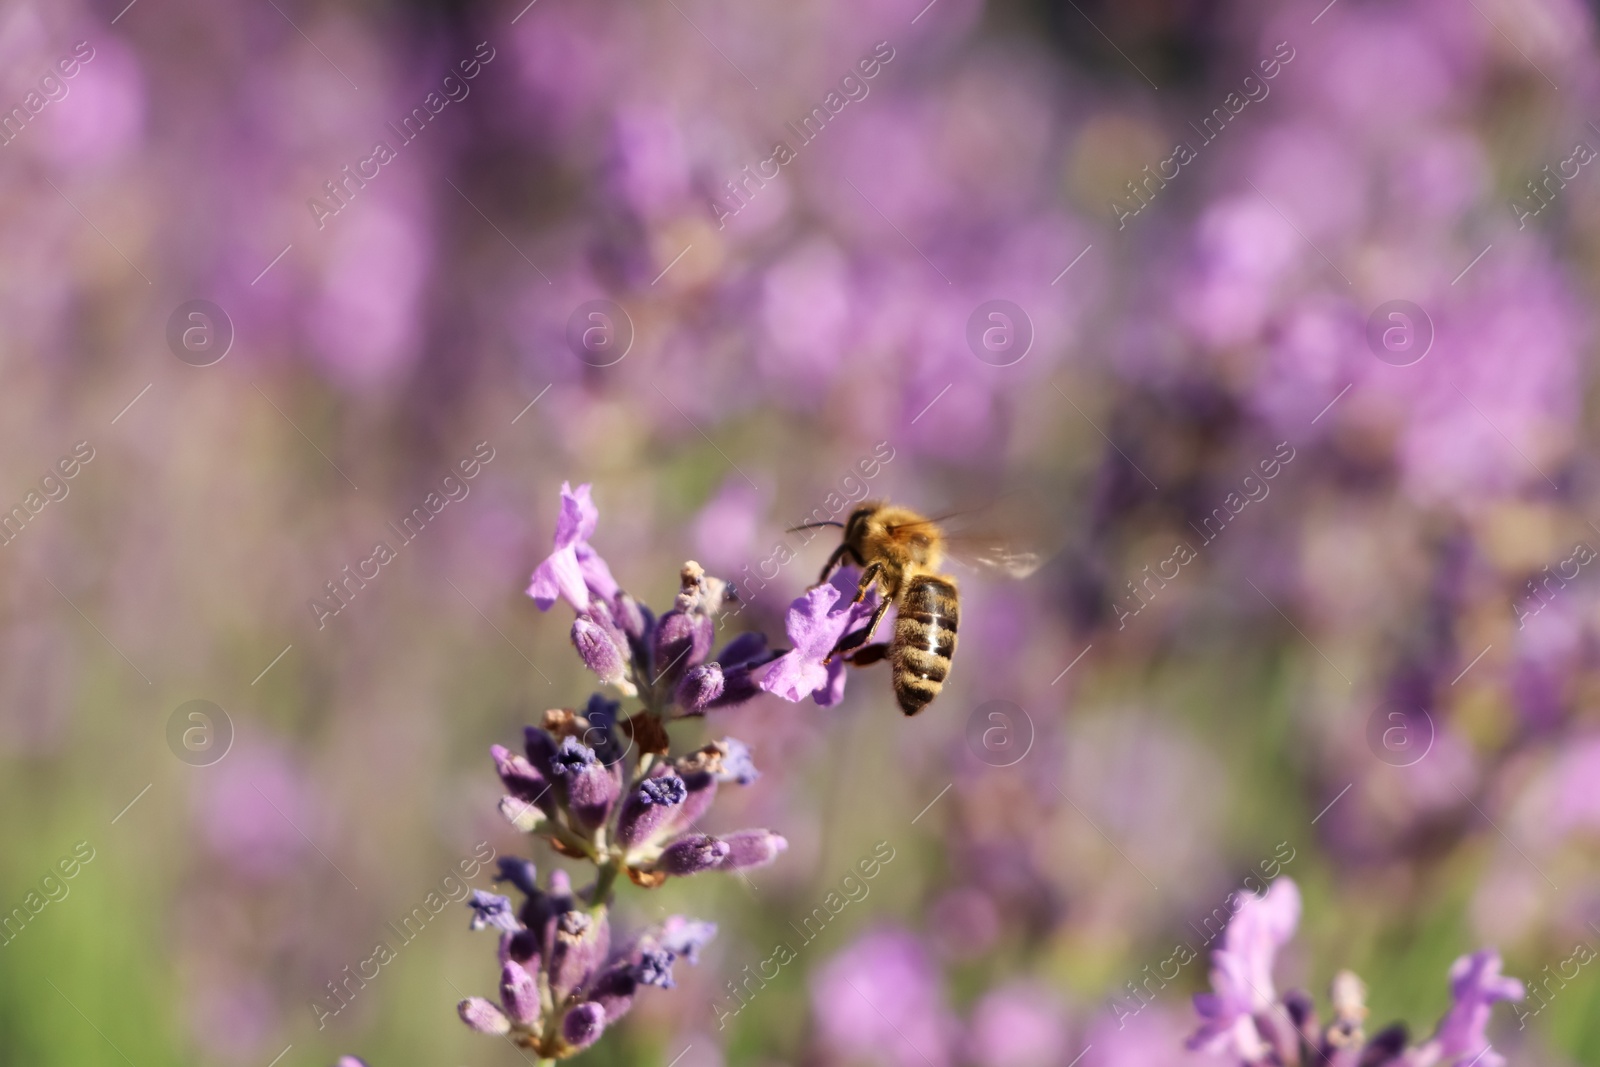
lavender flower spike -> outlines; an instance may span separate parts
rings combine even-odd
[[[605,562],[587,543],[596,530],[598,513],[591,499],[589,483],[581,484],[575,492],[567,482],[563,482],[561,511],[558,520],[553,552],[534,571],[527,593],[542,610],[548,610],[558,598],[564,598],[580,612],[588,609],[592,595],[607,599],[615,597],[619,589]]]
[[[834,706],[842,697],[847,664],[839,657],[825,665],[823,661],[843,637],[866,624],[876,607],[879,596],[875,589],[859,604],[852,604],[857,572],[852,569],[840,571],[830,583],[814,587],[791,603],[785,618],[785,627],[793,649],[774,661],[759,682],[760,688],[795,703],[810,694],[819,706]]]

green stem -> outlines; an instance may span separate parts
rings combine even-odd
[[[599,867],[590,911],[595,913],[605,906],[606,900],[620,872],[622,862],[620,858],[613,858]]]

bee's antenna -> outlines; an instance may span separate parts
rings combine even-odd
[[[824,527],[833,527],[844,528],[844,524],[837,521],[830,520],[828,521],[821,521],[804,524],[796,527],[790,528],[785,532],[796,532],[809,529]]]

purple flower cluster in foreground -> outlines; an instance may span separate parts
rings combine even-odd
[[[1227,1056],[1245,1067],[1276,1067],[1317,1062],[1332,1067],[1450,1067],[1469,1064],[1500,1067],[1506,1060],[1494,1052],[1484,1032],[1494,1003],[1522,999],[1523,983],[1500,974],[1500,957],[1490,949],[1457,958],[1449,973],[1453,1003],[1427,1041],[1410,1048],[1405,1026],[1396,1023],[1367,1038],[1363,1028],[1367,1013],[1364,983],[1352,972],[1340,970],[1331,983],[1332,1016],[1324,1027],[1310,996],[1294,990],[1278,997],[1271,977],[1274,958],[1298,926],[1301,902],[1297,885],[1285,876],[1275,882],[1264,895],[1246,897],[1226,929],[1224,947],[1213,953],[1212,993],[1196,995],[1195,1005],[1203,1024],[1189,1039],[1189,1048]]]
[[[698,829],[723,784],[748,785],[759,777],[747,745],[729,737],[674,756],[668,724],[747,701],[768,688],[793,701],[819,690],[818,703],[837,701],[843,668],[820,663],[861,612],[860,605],[831,611],[844,587],[825,586],[798,600],[789,620],[796,651],[771,651],[762,633],[741,633],[712,657],[718,617],[731,598],[728,586],[692,561],[683,566],[674,605],[659,617],[622,590],[591,542],[599,519],[587,484],[574,489],[564,483],[553,552],[536,568],[527,592],[543,610],[564,599],[577,612],[570,636],[584,664],[605,684],[642,704],[636,714],[623,718],[620,703],[596,692],[581,709],[552,709],[526,730],[521,753],[497,744],[490,749],[505,792],[500,811],[515,828],[544,839],[557,853],[595,865],[595,883],[575,891],[565,871],[555,870],[540,889],[533,862],[502,857],[499,877],[523,894],[520,906],[506,896],[477,892],[471,900],[473,928],[499,931],[500,990],[497,1002],[475,996],[460,1002],[460,1017],[476,1031],[505,1036],[548,1061],[566,1058],[593,1044],[647,986],[671,988],[675,961],[696,962],[699,948],[715,934],[714,925],[675,915],[614,950],[608,904],[620,874],[643,888],[711,870],[734,871],[769,864],[788,846],[783,836],[763,828],[716,835]]]

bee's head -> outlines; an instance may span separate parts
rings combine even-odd
[[[873,518],[885,505],[881,502],[868,501],[857,507],[850,515],[845,524],[843,538],[846,543],[858,546],[868,532]]]

